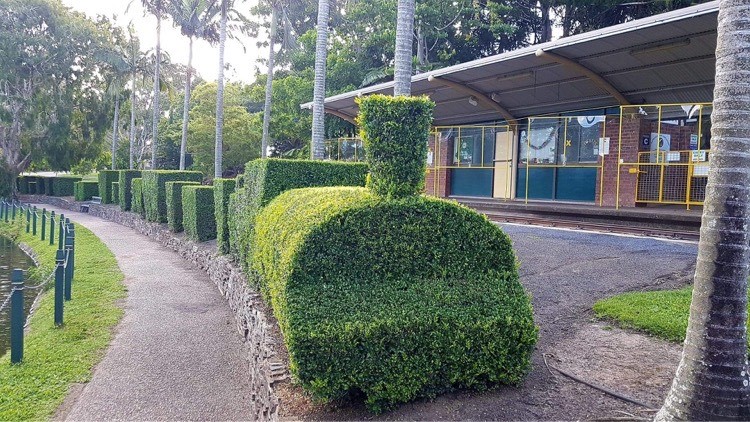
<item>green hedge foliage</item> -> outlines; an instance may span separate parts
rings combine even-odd
[[[116,181],[112,183],[112,185],[110,203],[117,204],[118,204],[119,200],[119,183],[120,182]]]
[[[78,176],[55,176],[47,179],[47,185],[51,191],[48,195],[60,197],[74,196],[74,184],[82,180],[82,177]]]
[[[99,187],[99,196],[103,204],[107,204],[114,203],[112,193],[112,183],[119,181],[119,172],[115,170],[101,170],[98,175]]]
[[[229,253],[229,236],[228,211],[230,196],[236,189],[236,179],[231,179],[215,178],[213,182],[215,196],[214,200],[217,235],[217,248],[220,253],[225,254]]]
[[[98,196],[99,190],[99,186],[98,181],[80,181],[75,183],[74,190],[75,201],[86,201],[92,199],[93,196]]]
[[[34,181],[36,182],[36,190],[35,194],[42,195],[46,194],[46,177],[38,176],[36,176]]]
[[[143,216],[145,215],[145,210],[143,202],[143,189],[142,178],[132,178],[131,182],[132,202],[131,211],[137,213]]]
[[[119,194],[118,203],[123,211],[127,211],[131,210],[132,204],[132,179],[141,177],[141,170],[120,170],[118,178],[119,186]]]
[[[35,181],[36,178],[33,176],[17,176],[17,189],[20,194],[25,194],[34,193],[36,192],[30,192],[30,188],[29,183],[31,181]]]
[[[271,159],[249,161],[241,178],[242,188],[237,189],[230,197],[229,214],[229,232],[231,253],[243,263],[252,249],[254,220],[259,210],[282,192],[292,189],[310,187],[341,186],[364,186],[368,171],[367,165],[362,163],[325,162],[319,161]]]
[[[339,187],[302,189],[285,192],[263,209],[257,218],[252,268],[260,275],[261,291],[270,301],[289,349],[291,371],[306,389],[321,399],[333,400],[347,397],[351,393],[363,392],[369,409],[377,412],[392,405],[455,388],[482,388],[496,384],[518,384],[529,371],[532,351],[537,339],[530,300],[519,281],[515,256],[508,236],[483,216],[455,203],[418,196],[401,199],[386,199],[362,188]]]
[[[167,223],[171,231],[176,233],[183,231],[183,218],[182,195],[182,187],[188,185],[201,185],[197,182],[185,182],[179,181],[177,182],[167,182],[165,185],[167,212]]]
[[[142,184],[145,214],[147,221],[163,223],[167,222],[166,191],[165,186],[166,182],[175,181],[186,181],[201,182],[203,178],[202,173],[195,171],[158,170],[142,171]]]
[[[190,238],[199,241],[206,241],[216,238],[216,225],[214,203],[214,186],[184,186],[182,190],[183,214],[183,224],[186,235]]]
[[[358,120],[368,163],[370,167],[370,177],[368,185],[374,193],[382,196],[398,198],[422,193],[424,189],[428,140],[434,103],[426,97],[418,97],[371,95],[358,100],[360,109]]]

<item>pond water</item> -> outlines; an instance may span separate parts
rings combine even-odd
[[[11,283],[10,279],[12,270],[16,268],[20,268],[26,270],[34,266],[33,261],[15,244],[10,239],[0,236],[0,306],[10,294],[11,288]],[[10,324],[9,320],[10,314],[10,304],[0,312],[0,356],[6,353],[10,345]],[[28,294],[25,298],[25,304],[26,312],[28,313],[34,298],[29,296],[29,292],[24,292]]]

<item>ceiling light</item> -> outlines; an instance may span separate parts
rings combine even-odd
[[[477,99],[473,96],[470,96],[468,99],[469,104],[475,107],[478,105]]]

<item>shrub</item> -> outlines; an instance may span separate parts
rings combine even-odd
[[[519,281],[515,257],[508,236],[497,226],[472,210],[451,202],[419,196],[396,199],[384,198],[361,188],[338,187],[301,189],[285,192],[263,209],[257,217],[252,267],[260,275],[261,291],[271,303],[288,347],[292,373],[312,394],[327,401],[342,398],[353,392],[364,392],[368,406],[374,411],[421,396],[429,396],[456,387],[482,388],[496,383],[518,384],[529,370],[531,356],[537,337],[530,300]]]
[[[171,181],[186,181],[201,182],[203,178],[202,173],[193,171],[156,170],[142,172],[142,184],[145,214],[147,220],[155,222],[163,223],[167,222],[166,209],[166,192],[165,183]]]
[[[117,204],[119,201],[119,183],[120,182],[116,181],[112,183],[112,184],[110,203]]]
[[[38,176],[36,176],[35,179],[36,192],[35,193],[39,195],[44,195],[46,191],[46,177]]]
[[[434,103],[426,97],[394,97],[383,95],[370,95],[358,101],[360,109],[358,120],[371,175],[368,184],[375,194],[396,198],[423,193],[426,167],[427,144]]]
[[[217,248],[220,253],[224,254],[229,253],[229,240],[228,217],[228,210],[230,195],[235,191],[236,183],[235,179],[229,179],[215,178],[213,182],[215,196],[214,200],[216,225],[217,231]]]
[[[98,181],[83,181],[83,180],[75,183],[75,191],[74,193],[76,201],[86,201],[92,199],[93,196],[97,196],[99,191],[99,186]]]
[[[170,230],[176,233],[183,231],[183,220],[182,187],[186,185],[201,185],[197,182],[167,182],[165,185],[167,212],[167,220]]]
[[[204,241],[216,238],[216,225],[214,205],[214,186],[184,186],[182,190],[183,214],[183,224],[186,235],[190,238],[199,241]]]
[[[123,211],[127,211],[131,210],[132,204],[132,186],[131,181],[135,178],[141,177],[141,170],[120,170],[118,179],[119,185],[119,194],[118,203]]]
[[[79,176],[55,176],[47,179],[48,195],[60,197],[74,196],[74,185],[83,179]]]
[[[368,170],[366,164],[299,160],[266,159],[252,161],[247,164],[241,180],[243,187],[230,196],[229,215],[229,231],[231,252],[243,263],[252,249],[254,220],[259,210],[282,192],[292,189],[310,187],[341,186],[364,186]]]
[[[22,194],[29,194],[29,181],[32,180],[33,176],[21,176],[19,175],[16,180],[17,180],[17,188],[19,193]],[[10,192],[8,195],[5,196],[9,196]]]
[[[145,209],[143,203],[143,199],[142,178],[132,178],[131,181],[132,203],[131,211],[137,213],[141,215],[145,215]]]
[[[112,183],[119,181],[119,172],[115,170],[101,170],[98,175],[99,191],[99,196],[103,204],[113,203],[112,198]]]

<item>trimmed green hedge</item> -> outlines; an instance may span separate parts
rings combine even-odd
[[[112,183],[111,194],[111,203],[116,204],[119,202],[119,183],[120,182],[116,181]]]
[[[184,186],[182,190],[183,216],[183,224],[186,235],[190,238],[199,241],[206,241],[216,238],[216,225],[214,203],[214,186]]]
[[[35,193],[39,195],[44,195],[46,192],[46,177],[38,176],[36,176],[34,181],[36,182],[36,191]],[[29,192],[32,193],[34,192]]]
[[[74,195],[76,201],[86,201],[92,199],[93,196],[97,196],[99,192],[99,185],[97,181],[85,181],[81,180],[83,181],[76,182],[74,186]]]
[[[131,181],[135,178],[141,177],[141,170],[120,170],[118,178],[119,186],[119,194],[118,203],[123,211],[127,211],[131,210],[132,204],[132,186]]]
[[[368,164],[370,168],[370,177],[368,184],[375,194],[396,198],[419,194],[424,191],[428,137],[432,118],[432,112],[435,105],[428,97],[387,96],[377,94],[358,99],[360,109],[358,121]]]
[[[74,196],[74,184],[83,178],[79,176],[56,176],[46,178],[45,188],[46,192],[46,195],[51,196],[61,197]]]
[[[21,194],[29,194],[29,182],[31,181],[35,181],[35,177],[33,176],[18,176],[17,180],[17,184],[18,192]]]
[[[368,169],[366,164],[301,160],[265,159],[248,162],[244,174],[240,180],[243,186],[230,195],[229,214],[229,232],[231,253],[243,263],[252,249],[254,220],[259,210],[282,192],[295,188],[338,186],[364,186],[367,177]]]
[[[271,303],[289,351],[291,371],[306,389],[323,400],[346,398],[352,393],[364,393],[368,407],[377,412],[394,404],[456,388],[482,388],[497,384],[519,384],[530,369],[531,356],[537,337],[530,300],[519,281],[516,260],[509,237],[485,217],[456,203],[419,196],[389,200],[362,188],[338,187],[291,190],[280,195],[257,215],[252,267],[260,276],[261,290]]]
[[[236,179],[231,179],[215,178],[213,182],[215,196],[214,201],[217,232],[217,249],[221,254],[225,254],[229,253],[229,231],[228,214],[230,195],[235,192],[236,184]]]
[[[113,201],[112,190],[112,183],[119,181],[119,172],[115,170],[101,170],[98,175],[99,187],[99,196],[103,204],[115,203],[117,201]]]
[[[183,219],[182,196],[182,187],[188,185],[201,185],[197,182],[188,182],[179,181],[175,182],[167,182],[165,185],[167,212],[167,220],[168,226],[172,232],[179,232],[183,231]]]
[[[143,189],[142,178],[132,178],[131,182],[132,202],[131,211],[137,213],[141,215],[145,215],[145,210],[143,202]]]
[[[149,221],[163,223],[167,222],[166,192],[165,187],[166,182],[175,181],[186,181],[201,182],[203,178],[202,172],[192,171],[160,170],[142,171],[142,177],[144,206],[146,219]]]

